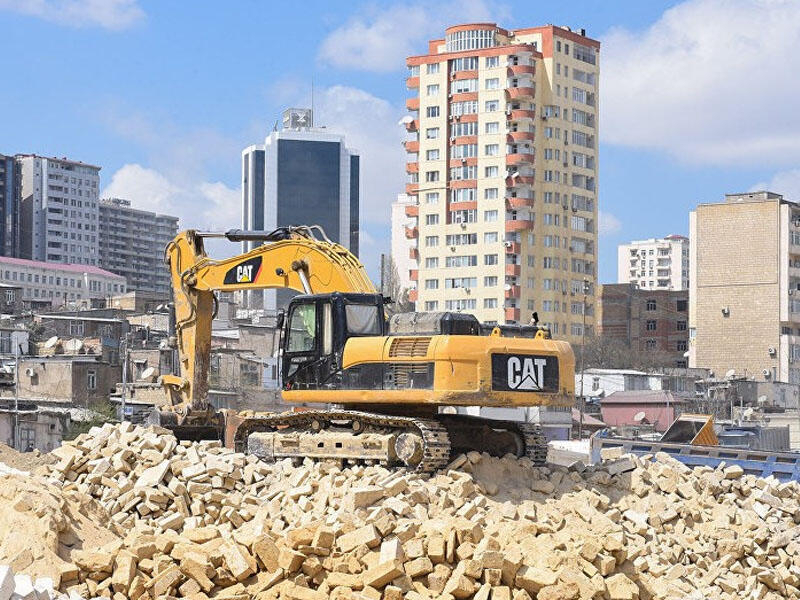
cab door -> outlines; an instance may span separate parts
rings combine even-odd
[[[331,303],[326,299],[310,299],[293,300],[289,308],[282,360],[282,376],[284,389],[317,389],[324,386],[330,377],[331,359],[333,352],[333,319]]]

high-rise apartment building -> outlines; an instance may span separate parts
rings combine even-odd
[[[40,261],[78,264],[97,265],[99,258],[98,228],[99,206],[98,192],[100,167],[66,159],[51,158],[34,155],[16,155],[19,182],[20,257]]]
[[[583,280],[590,282],[587,325],[594,323],[593,297],[596,278],[597,234],[597,161],[599,42],[567,28],[546,26],[507,31],[490,22],[449,27],[443,39],[429,41],[428,54],[407,58],[410,74],[406,85],[417,94],[406,103],[413,117],[407,125],[410,138],[404,143],[408,153],[406,194],[417,199],[415,232],[419,257],[417,307],[422,310],[464,310],[484,321],[527,323],[535,310],[556,336],[579,342],[582,332]]]
[[[302,225],[318,225],[323,228],[328,238],[348,248],[357,256],[359,248],[359,200],[360,158],[357,152],[347,147],[344,135],[313,126],[313,115],[310,109],[287,109],[282,116],[283,128],[269,133],[263,146],[251,146],[243,151],[242,188],[242,227],[271,231],[279,226]],[[241,297],[241,302],[248,307],[274,309],[286,303],[293,293],[288,290],[268,290],[263,292],[249,292]],[[263,176],[260,170],[261,154],[263,151]]]
[[[417,283],[416,278],[412,279],[418,268],[418,251],[415,239],[413,235],[413,229],[416,225],[416,218],[407,213],[416,214],[416,201],[404,194],[398,194],[396,201],[392,203],[391,222],[391,256],[395,266],[401,288],[409,291],[409,297],[410,301],[416,301],[417,293],[416,287]]]
[[[689,290],[689,237],[672,234],[663,238],[635,241],[618,246],[618,283],[630,283],[644,289],[669,290]]]
[[[100,266],[104,269],[125,277],[128,291],[152,292],[161,296],[165,302],[169,300],[171,284],[168,269],[164,262],[164,254],[167,244],[174,239],[178,230],[178,218],[138,209],[132,208],[128,200],[113,198],[100,200],[99,209],[101,227],[99,233]]]
[[[710,368],[721,379],[731,370],[737,375],[764,380],[800,383],[800,205],[770,191],[726,195],[724,202],[698,205],[690,215],[690,326],[689,367]]]
[[[0,154],[0,255],[14,257],[19,255],[18,188],[18,181],[15,157]]]

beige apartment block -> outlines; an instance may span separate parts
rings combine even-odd
[[[597,251],[597,113],[600,43],[568,28],[549,26],[507,30],[489,22],[448,27],[444,39],[430,40],[427,54],[407,58],[410,73],[406,86],[416,94],[405,103],[411,114],[407,124],[408,181],[405,192],[413,201],[404,209],[413,222],[403,232],[415,245],[419,268],[410,274],[417,287],[417,310],[469,311],[485,322],[527,323],[535,310],[557,337],[579,342],[582,332],[584,278],[589,282],[587,329],[593,330]]]
[[[618,276],[617,283],[629,283],[643,289],[680,291],[689,289],[689,238],[681,235],[673,234],[664,237],[633,241],[627,244],[618,245]]]
[[[737,376],[753,376],[757,379],[800,383],[800,271],[800,205],[786,200],[780,195],[763,191],[726,195],[725,202],[699,205],[690,215],[690,367],[710,368],[718,378],[733,370]]]

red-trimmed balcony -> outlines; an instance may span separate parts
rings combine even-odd
[[[409,251],[409,258],[413,260],[419,260],[419,252],[418,248],[410,248]]]
[[[521,251],[521,244],[518,242],[507,242],[505,248],[506,254],[519,254]]]
[[[507,134],[507,141],[513,143],[517,142],[530,141],[534,141],[535,137],[535,133],[531,131],[514,131]]]
[[[505,308],[505,319],[507,323],[512,321],[519,322],[521,317],[521,308]]]
[[[455,202],[451,201],[448,205],[448,211],[465,210],[477,210],[477,201],[467,201]]]
[[[509,220],[505,222],[505,232],[512,232],[528,230],[532,230],[534,226],[534,222],[531,220],[516,219],[518,220]]]
[[[420,101],[419,97],[414,97],[406,99],[406,106],[407,110],[412,111],[418,111],[420,106]]]
[[[512,197],[507,197],[506,200],[508,207],[515,210],[517,209],[530,208],[534,207],[534,198]]]
[[[409,173],[418,173],[419,171],[419,166],[418,162],[410,162],[406,163],[406,172]]]
[[[521,272],[521,266],[513,264],[505,264],[505,274],[508,276],[520,276]]]
[[[453,118],[460,123],[471,122],[478,122],[478,115],[474,113],[469,114],[464,114]]]
[[[412,289],[408,291],[408,300],[412,302],[416,302],[418,299],[418,290],[414,289]]]
[[[477,144],[478,140],[478,136],[457,136],[449,138],[450,145],[476,144]]]
[[[519,87],[511,87],[506,89],[507,94],[510,99],[531,98],[535,98],[535,87],[531,86],[521,86]]]
[[[464,179],[462,180],[450,180],[449,185],[451,189],[477,188],[477,183],[476,179]]]
[[[419,119],[416,119],[406,123],[405,125],[407,132],[412,133],[417,132],[419,129]]]
[[[511,288],[505,290],[505,299],[515,298],[520,298],[521,289],[519,285],[513,285],[509,287]]]
[[[507,74],[510,76],[517,77],[526,74],[535,74],[535,65],[512,65],[507,67]]]
[[[463,93],[454,93],[450,99],[449,99],[451,103],[457,102],[478,100],[478,92],[465,92]]]
[[[418,281],[418,270],[416,269],[411,269],[409,272],[409,279],[412,281]]]
[[[535,177],[532,175],[518,175],[515,177],[507,177],[505,181],[507,187],[513,187],[519,185],[533,185],[535,182]]]
[[[450,158],[448,165],[451,168],[456,168],[464,166],[477,166],[478,162],[478,157],[471,157],[469,158]]]
[[[406,226],[405,229],[405,235],[407,239],[413,239],[418,238],[419,232],[417,227],[410,227]]]
[[[529,119],[532,120],[536,118],[536,111],[532,109],[512,109],[509,115],[509,119],[513,121]]]
[[[512,154],[506,154],[506,165],[515,165],[534,162],[534,153],[514,153]]]
[[[419,217],[419,206],[415,204],[410,204],[405,206],[405,215],[408,217]]]
[[[409,183],[405,185],[406,194],[409,195],[414,196],[418,195],[419,185],[418,183]]]
[[[474,79],[478,78],[478,70],[466,70],[464,71],[458,71],[450,75],[451,80]]]
[[[418,75],[414,77],[408,77],[406,81],[407,88],[410,89],[415,89],[419,88],[420,83],[420,79]]]
[[[419,140],[410,140],[403,143],[406,151],[410,153],[418,153],[419,149]]]

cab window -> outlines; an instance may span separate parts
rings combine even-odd
[[[288,352],[310,352],[314,350],[316,335],[316,311],[315,304],[302,304],[295,307],[290,318],[288,344]]]
[[[365,336],[372,335],[381,335],[381,324],[379,318],[379,310],[377,306],[365,304],[347,304],[345,307],[345,313],[348,332],[352,335],[361,335]]]

